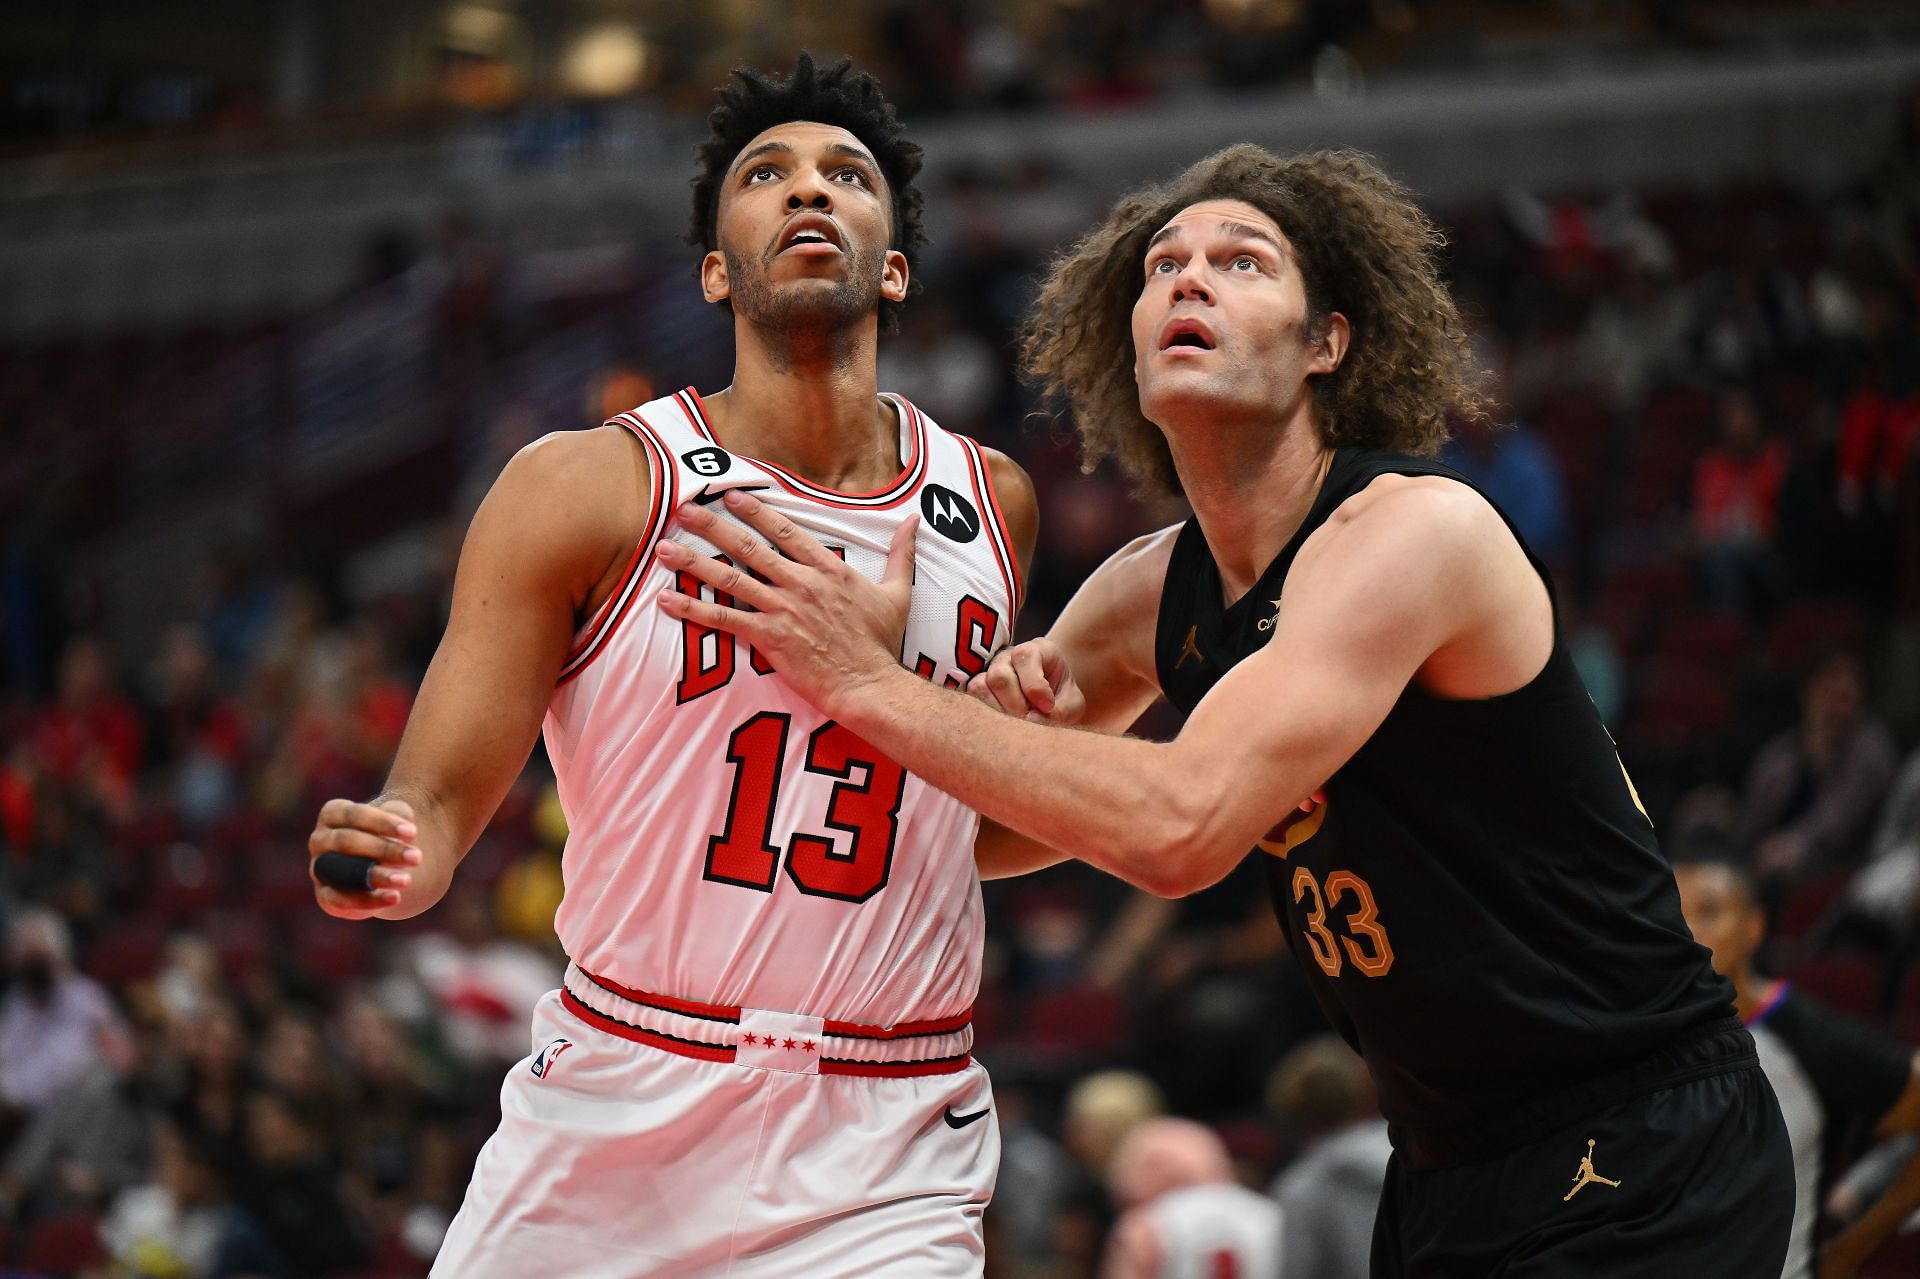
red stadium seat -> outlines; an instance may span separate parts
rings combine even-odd
[[[1797,966],[1786,975],[1795,986],[1836,1012],[1862,1020],[1873,1020],[1880,976],[1880,965],[1875,961],[1855,954],[1833,953],[1817,956]]]
[[[1723,730],[1731,719],[1733,703],[1730,673],[1709,665],[1671,658],[1657,658],[1646,661],[1627,726],[1622,735],[1643,747],[1678,747],[1698,742]]]
[[[1852,876],[1851,872],[1844,871],[1831,873],[1793,884],[1770,931],[1776,941],[1790,945],[1807,939],[1825,919]]]
[[[108,1260],[99,1232],[100,1219],[92,1214],[50,1218],[36,1224],[30,1229],[21,1260],[22,1269],[32,1272],[39,1272],[62,1279],[76,1276]]]
[[[1662,656],[1716,669],[1725,677],[1739,668],[1749,647],[1749,632],[1744,618],[1737,614],[1690,609],[1666,621],[1659,635],[1655,650]]]
[[[1783,607],[1773,621],[1768,634],[1766,660],[1774,671],[1784,674],[1803,674],[1824,652],[1857,643],[1863,629],[1862,616],[1858,605],[1850,601],[1834,599],[1798,600]]]
[[[167,933],[163,920],[148,916],[118,922],[94,942],[85,958],[84,968],[96,980],[109,987],[118,987],[150,977],[158,970]]]
[[[1118,994],[1088,985],[1075,985],[1048,990],[1030,999],[1027,1009],[1023,1039],[1033,1050],[1074,1060],[1109,1055],[1118,1048],[1126,1027],[1126,1006]]]
[[[313,915],[295,920],[296,962],[304,972],[332,983],[353,981],[365,975],[369,968],[369,951],[373,930],[366,924],[335,919],[318,913],[316,907]]]

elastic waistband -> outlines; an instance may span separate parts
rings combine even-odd
[[[1425,1170],[1478,1162],[1515,1150],[1579,1118],[1629,1099],[1716,1075],[1759,1067],[1753,1039],[1735,1015],[1683,1032],[1677,1039],[1621,1066],[1541,1096],[1505,1105],[1497,1119],[1483,1117],[1468,1121],[1430,1125],[1390,1124],[1392,1145],[1411,1168]]]
[[[560,997],[567,1010],[590,1026],[616,1036],[682,1056],[792,1073],[890,1077],[910,1077],[957,1073],[970,1065],[973,1040],[971,1009],[947,1018],[880,1026],[770,1010],[706,1004],[632,989],[568,964]]]

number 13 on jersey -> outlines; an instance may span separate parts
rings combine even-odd
[[[906,776],[904,769],[835,721],[826,721],[810,736],[804,769],[835,779],[826,809],[825,824],[848,835],[846,852],[837,852],[830,837],[802,832],[793,834],[784,857],[787,875],[802,893],[854,902],[865,901],[886,885],[892,861]],[[709,839],[704,878],[771,893],[782,853],[772,839],[772,825],[782,779],[791,716],[767,710],[752,717],[731,733],[726,760],[736,769],[724,829]]]

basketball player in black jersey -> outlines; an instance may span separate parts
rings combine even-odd
[[[753,611],[663,594],[666,611],[745,635],[830,716],[1005,827],[982,836],[982,873],[1011,873],[1069,854],[1165,896],[1213,884],[1257,845],[1293,950],[1333,1024],[1367,1059],[1396,1147],[1374,1233],[1377,1276],[1622,1276],[1742,1279],[1780,1273],[1793,1206],[1792,1165],[1779,1110],[1722,980],[1685,929],[1670,867],[1562,642],[1549,577],[1498,511],[1462,477],[1429,460],[1451,412],[1478,411],[1461,325],[1432,259],[1439,238],[1402,190],[1363,157],[1335,153],[1286,160],[1238,146],[1126,201],[1053,269],[1028,338],[1029,366],[1072,405],[1092,457],[1112,452],[1139,478],[1183,491],[1195,518],[1126,547],[1087,581],[1047,638],[1000,655],[979,691],[1011,716],[915,680],[897,665],[905,592],[871,586],[747,495],[728,502],[766,541],[689,511],[686,519],[742,566],[681,562]],[[1177,739],[1159,744],[1120,734],[1158,694],[1188,715]]]

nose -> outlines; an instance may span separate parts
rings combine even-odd
[[[790,183],[786,202],[790,211],[797,211],[803,208],[826,210],[831,208],[832,200],[830,187],[817,167],[805,166],[796,171]]]
[[[1194,254],[1175,275],[1170,301],[1195,300],[1211,304],[1211,291],[1206,284],[1204,273],[1208,265],[1204,255]]]

